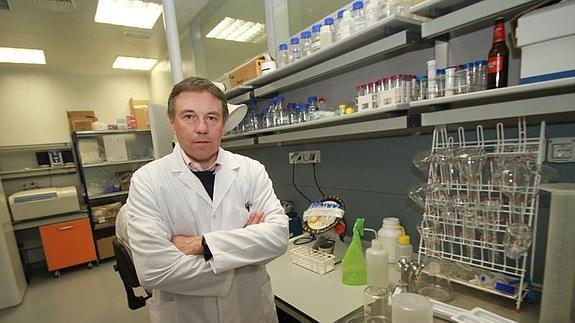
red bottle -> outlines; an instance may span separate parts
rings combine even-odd
[[[493,43],[488,55],[487,80],[487,89],[501,88],[508,86],[508,75],[509,55],[509,51],[505,41],[505,22],[504,18],[498,18],[495,22],[493,37]]]

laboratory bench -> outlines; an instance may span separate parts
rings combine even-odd
[[[269,263],[267,269],[271,279],[276,305],[280,309],[301,322],[363,322],[363,292],[366,286],[348,286],[341,283],[342,267],[341,263],[336,264],[334,270],[323,275],[318,274],[292,263],[288,252]],[[519,313],[516,312],[513,300],[493,296],[484,292],[453,283],[454,297],[448,304],[469,310],[476,307],[480,307],[496,314],[520,322],[537,322],[539,314],[539,304],[525,304]],[[395,264],[390,264],[389,271],[389,282],[399,282],[399,273],[394,268]],[[297,238],[291,238],[288,249],[294,248],[293,241]],[[439,318],[434,317],[434,322],[447,322]],[[306,246],[311,246],[314,242],[309,242]]]

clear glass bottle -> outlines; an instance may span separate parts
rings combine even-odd
[[[341,21],[340,22],[336,31],[336,41],[338,41],[346,38],[352,35],[355,31],[355,22],[351,16],[351,12],[347,10],[343,12],[343,16]]]
[[[382,8],[381,1],[379,0],[369,0],[369,1],[366,5],[365,11],[366,21],[367,26],[369,26],[373,25],[382,19]]]
[[[353,18],[355,23],[355,30],[356,32],[364,30],[367,26],[367,24],[364,7],[363,1],[355,1],[352,6],[353,6],[352,15]]]
[[[290,58],[290,62],[292,63],[300,59],[301,57],[301,51],[298,37],[292,37],[290,40],[290,46],[289,50]]]
[[[343,18],[344,13],[346,10],[344,9],[342,9],[337,12],[337,16],[334,20],[334,41],[338,41],[337,36],[339,25],[341,21]]]
[[[312,26],[312,38],[311,36],[312,42],[312,52],[315,52],[321,49],[320,40],[320,36],[321,24],[317,24]]]
[[[290,56],[288,50],[288,45],[285,43],[281,43],[280,42],[278,51],[276,57],[277,62],[279,67],[287,66],[290,62]]]
[[[286,125],[290,124],[290,120],[289,113],[285,104],[285,98],[282,96],[278,96],[276,99],[276,125]]]
[[[320,46],[322,49],[327,47],[331,45],[333,42],[333,34],[334,36],[333,25],[334,21],[333,18],[329,17],[324,20],[324,25],[321,27],[320,32]]]
[[[476,87],[478,91],[481,91],[486,89],[487,79],[487,63],[489,63],[485,60],[478,60],[474,62],[475,74],[475,80]]]
[[[312,45],[311,32],[307,30],[301,33],[301,51],[302,57],[306,57],[312,53]]]

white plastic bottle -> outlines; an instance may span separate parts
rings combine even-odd
[[[355,32],[355,22],[351,16],[351,12],[347,10],[345,11],[344,11],[342,19],[339,24],[338,27],[336,34],[336,41],[339,41],[348,37]]]
[[[389,277],[388,252],[382,249],[380,242],[377,238],[372,241],[372,246],[366,250],[367,275],[368,285],[371,286],[377,286],[383,288],[388,288],[389,282]]]
[[[411,260],[413,256],[413,249],[411,244],[410,243],[410,237],[407,235],[402,235],[397,238],[396,245],[396,259],[398,260],[401,258],[406,258],[409,260]]]
[[[320,30],[320,47],[323,49],[327,47],[333,43],[333,22],[334,24],[333,18],[329,17],[324,20],[324,26],[323,24]]]
[[[396,263],[395,247],[396,241],[398,237],[404,234],[404,230],[400,223],[399,219],[394,217],[383,218],[383,223],[382,227],[378,232],[378,239],[381,241],[382,249],[387,251],[389,255],[389,263]]]
[[[353,4],[352,16],[355,22],[355,31],[361,31],[365,29],[367,25],[364,7],[363,1],[355,1]]]

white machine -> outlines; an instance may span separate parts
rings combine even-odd
[[[12,194],[9,198],[9,203],[12,215],[14,221],[20,221],[38,218],[58,214],[79,211],[80,207],[78,202],[76,186],[68,186],[66,187],[56,187],[23,191]]]

